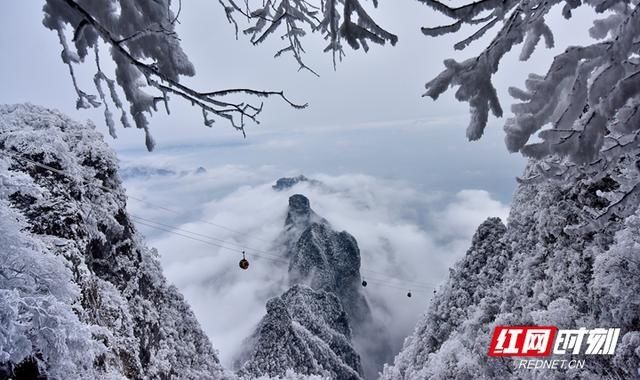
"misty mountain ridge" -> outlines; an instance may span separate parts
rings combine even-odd
[[[207,173],[207,169],[201,166],[191,171],[186,170],[178,171],[168,168],[139,165],[127,165],[119,169],[120,178],[124,181],[135,179],[146,179],[157,176],[162,177],[172,176],[203,175]]]
[[[295,177],[285,177],[279,178],[276,182],[272,187],[275,191],[281,191],[290,189],[296,185],[300,183],[306,183],[312,185],[321,185],[322,182],[314,179],[310,179],[305,176],[301,174]]]
[[[380,350],[373,351],[359,346],[353,339],[366,337],[370,339],[372,331],[384,338],[383,330],[375,323],[361,285],[360,265],[361,261],[360,252],[355,238],[345,231],[339,232],[334,230],[328,221],[314,212],[307,197],[300,194],[295,194],[290,197],[283,230],[276,240],[278,245],[284,247],[285,255],[289,260],[288,272],[290,289],[283,295],[267,301],[267,313],[252,336],[245,344],[246,349],[237,360],[242,366],[241,372],[257,376],[261,375],[282,376],[288,367],[279,363],[298,363],[297,372],[304,374],[328,375],[332,378],[357,379],[374,377],[383,363],[379,357],[370,357],[374,353],[380,356]],[[285,349],[274,354],[273,347],[283,346],[287,347],[303,345],[304,349]],[[305,327],[304,333],[296,331],[295,326]],[[330,351],[319,349],[326,345]],[[271,357],[271,362],[265,361],[264,357]],[[310,308],[309,299],[315,300]],[[290,293],[302,296],[291,297]],[[336,339],[340,342],[335,349]],[[336,323],[335,316],[341,316]],[[279,334],[274,331],[288,331]],[[381,341],[380,347],[387,346]],[[350,368],[345,373],[344,366]]]

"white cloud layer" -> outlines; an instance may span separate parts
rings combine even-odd
[[[329,221],[337,230],[345,230],[355,236],[361,249],[363,277],[370,283],[365,290],[376,316],[388,326],[394,348],[398,349],[428,305],[434,287],[445,279],[448,267],[464,254],[477,225],[490,216],[506,217],[509,208],[482,190],[464,190],[452,195],[419,191],[409,184],[360,174],[334,176],[323,174],[308,175],[324,183],[320,187],[302,183],[287,191],[277,192],[270,187],[281,174],[271,167],[252,168],[228,165],[208,169],[203,173],[173,169],[165,163],[156,163],[157,167],[171,169],[175,174],[132,177],[126,183],[129,195],[178,211],[170,212],[133,200],[128,206],[133,215],[180,228],[178,233],[211,242],[207,244],[140,224],[151,245],[158,248],[166,275],[184,294],[226,365],[230,365],[233,355],[264,314],[265,301],[285,290],[287,264],[269,259],[283,253],[271,244],[283,227],[289,195],[300,193],[308,197],[314,210]],[[247,252],[251,265],[248,271],[241,271],[238,267],[242,246]],[[405,297],[408,290],[413,292],[413,298]],[[232,249],[219,248],[218,244]]]

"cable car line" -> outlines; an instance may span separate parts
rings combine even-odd
[[[131,199],[165,211],[173,213],[177,215],[184,215],[184,213],[177,210],[160,205],[151,202],[140,198],[129,196],[127,193],[127,197]],[[218,228],[223,229],[238,235],[242,235],[246,236],[246,232],[237,231],[215,223],[202,219],[197,218],[192,220],[210,225]],[[251,237],[250,235],[249,239],[258,240],[269,243],[267,240],[256,237]]]
[[[382,277],[377,280],[388,281],[394,281],[407,284],[411,284],[415,286],[429,289],[433,289],[435,287],[440,285],[436,283],[423,282],[408,280],[401,278],[383,275],[378,275],[372,276],[368,273],[367,278],[371,278],[376,279],[376,277]],[[361,269],[361,273],[367,273],[370,271],[362,270]]]
[[[208,235],[186,230],[179,227],[158,222],[148,219],[129,213],[130,216],[135,219],[141,221],[148,223],[151,223],[174,230],[205,238],[206,239],[217,241],[221,243],[229,245],[236,246],[233,250],[237,251],[239,248],[243,250],[249,250],[261,253],[267,256],[271,256],[278,259],[283,258],[282,256],[273,254],[253,248],[240,245],[240,244],[230,242],[227,240],[212,237]]]
[[[366,276],[366,279],[362,282],[366,282],[370,280],[376,281],[379,283],[384,283],[390,285],[398,286],[407,285],[403,289],[414,288],[426,290],[431,291],[438,285],[435,284],[431,286],[421,286],[413,284],[409,284],[408,281],[402,281],[406,284],[390,282],[388,280],[382,279],[377,278],[369,276]],[[364,288],[367,285],[363,285]],[[396,281],[400,281],[402,280],[398,280]]]
[[[421,290],[414,290],[411,288],[404,287],[391,285],[374,281],[367,281],[368,285],[373,284],[374,286],[378,285],[379,286],[387,287],[399,290],[406,291],[412,293],[419,293],[425,295],[432,295],[432,292],[425,291]]]
[[[402,279],[395,277],[389,275],[383,272],[376,271],[372,270],[361,270],[361,272],[365,272],[370,273],[377,274],[390,279],[393,279],[408,283],[412,283],[429,287],[437,286],[438,284],[412,280]]]
[[[197,238],[178,232],[173,231],[167,228],[156,226],[152,224],[144,222],[138,222],[141,224],[151,228],[155,228],[166,232],[175,234],[182,237],[207,244],[237,252],[236,249],[224,246],[202,239]],[[363,281],[365,287],[370,283],[400,290],[409,291],[408,295],[413,292],[414,287],[404,287],[399,284],[390,283],[381,279],[366,277],[367,279]],[[288,264],[288,261],[281,259],[276,259],[257,254],[254,254],[254,256],[276,262]],[[436,287],[419,287],[417,293],[430,294]],[[246,260],[244,254],[242,259]],[[241,266],[242,269],[245,269]]]
[[[203,239],[199,239],[188,235],[173,231],[169,229],[152,225],[145,222],[137,222],[148,227],[157,229],[193,240],[230,250],[236,252],[236,250],[231,248],[219,245]],[[408,291],[407,296],[410,298],[414,288],[403,287],[396,284],[392,284],[376,279],[370,279],[368,280],[362,280],[366,287],[370,283],[399,290]],[[256,254],[254,255],[258,257],[264,259],[282,263],[288,263],[287,261],[279,259],[275,259]],[[243,260],[247,260],[243,254],[243,258],[239,264],[240,268],[246,270],[243,266],[249,264],[243,264]],[[428,295],[431,293],[425,290],[414,291],[414,292]]]
[[[140,224],[148,227],[157,229],[189,239],[229,250],[234,252],[238,252],[238,249],[234,247],[225,246],[218,243],[212,242],[205,239],[197,238],[181,232],[192,233],[186,230],[177,230],[170,226],[168,228],[157,222],[138,221]],[[367,276],[363,278],[364,288],[368,282],[379,284],[402,290],[415,289],[416,287],[415,283],[410,286],[403,286],[402,282],[409,282],[397,279],[391,279],[396,282],[389,282],[388,280]],[[289,262],[281,256],[272,255],[266,256],[262,254],[256,253],[252,255],[262,258],[281,263],[288,264]],[[435,288],[435,284],[432,286],[417,286],[418,289],[431,292]]]
[[[218,244],[216,245],[223,248],[231,250],[236,252],[240,250],[247,251],[245,250],[253,251],[263,256],[267,256],[274,259],[283,262],[288,263],[288,260],[282,255],[240,245],[219,239],[212,238],[208,235],[203,234],[191,231],[174,226],[147,219],[131,214],[130,214],[133,219],[139,220],[144,222],[144,225],[149,226],[149,223],[161,226],[163,231],[175,230],[176,231],[201,237],[205,239],[211,239],[235,247],[232,248]],[[411,283],[411,286],[430,290],[434,288],[437,284],[406,280],[395,278],[388,276],[382,276],[385,278],[375,278],[378,276],[370,276],[368,275],[365,277],[373,279],[379,282],[383,282],[394,285],[394,282],[405,283]],[[366,273],[371,271],[361,270],[361,273]],[[184,236],[181,233],[180,236]]]
[[[392,281],[401,282],[406,284],[410,284],[415,287],[418,288],[433,289],[433,288],[438,286],[439,284],[423,282],[401,279],[393,277],[387,276],[383,276],[385,277],[385,281]],[[361,273],[366,274],[369,272],[365,270],[361,270]],[[367,275],[367,278],[371,278],[375,279],[376,278],[369,275]]]
[[[229,250],[233,252],[238,252],[237,249],[228,247],[206,240],[197,238],[184,234],[169,229],[144,222],[138,221],[139,224],[152,228],[157,229],[183,237],[189,239],[210,245]],[[276,262],[285,262],[284,260],[278,259],[273,258],[261,255],[255,254],[254,256],[264,259],[269,260]]]
[[[224,248],[236,251],[240,249],[253,251],[257,253],[261,253],[262,255],[269,256],[275,259],[279,259],[284,262],[288,262],[286,258],[282,255],[261,250],[254,248],[243,246],[239,244],[226,241],[222,239],[214,238],[208,235],[203,234],[187,230],[174,226],[154,221],[149,219],[143,218],[133,214],[129,214],[133,218],[148,223],[152,223],[173,230],[217,241],[221,243],[237,247],[237,248],[222,247]],[[372,278],[381,281],[389,281],[389,280],[398,282],[411,283],[415,287],[429,289],[433,289],[437,284],[401,279],[383,275],[384,279],[377,279],[374,277],[367,275],[368,278]],[[372,271],[362,269],[361,273],[380,273],[382,272]]]

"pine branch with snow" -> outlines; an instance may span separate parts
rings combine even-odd
[[[431,36],[457,32],[462,25],[481,25],[473,35],[455,45],[455,49],[462,49],[497,25],[501,25],[491,42],[479,55],[461,62],[446,59],[444,71],[426,85],[426,96],[436,99],[450,87],[458,87],[455,99],[470,103],[471,119],[466,135],[471,141],[481,138],[490,114],[500,117],[504,114],[491,81],[504,55],[518,45],[522,45],[520,60],[527,60],[542,39],[548,48],[554,45],[553,32],[545,21],[554,6],[563,4],[562,13],[568,20],[576,7],[590,6],[598,13],[606,13],[605,17],[595,20],[590,32],[593,38],[601,40],[590,45],[569,47],[555,58],[545,75],[531,74],[525,83],[525,89],[510,88],[509,93],[520,102],[512,106],[513,117],[507,119],[504,127],[506,134],[505,142],[509,151],[520,152],[525,156],[539,160],[538,171],[524,180],[545,179],[565,179],[585,175],[594,177],[615,176],[609,169],[620,160],[636,161],[640,139],[640,9],[636,2],[612,1],[504,1],[484,0],[453,8],[435,0],[423,0],[425,4],[439,12],[456,20],[453,24],[431,28],[422,28],[425,34]],[[635,209],[640,191],[638,174],[634,174],[612,203],[612,208],[598,217],[599,221],[609,220],[613,213],[620,217],[625,208],[630,208],[627,214]],[[530,142],[536,133],[540,141]]]
[[[230,21],[238,27],[233,15],[234,11],[248,18],[251,26],[243,30],[243,33],[251,36],[251,42],[255,45],[262,43],[279,30],[283,30],[282,39],[286,41],[285,46],[276,52],[275,57],[289,52],[298,63],[301,69],[307,70],[317,75],[313,70],[304,63],[303,56],[305,52],[302,42],[308,32],[320,32],[328,43],[323,51],[332,53],[334,68],[337,58],[341,60],[344,55],[344,42],[356,51],[362,47],[365,52],[369,50],[369,43],[383,45],[388,42],[395,46],[397,37],[377,24],[359,0],[338,0],[316,1],[294,0],[269,0],[265,2],[259,1],[255,2],[245,1],[245,8],[241,8],[232,0],[221,0]],[[374,0],[373,5],[377,7],[378,3]]]

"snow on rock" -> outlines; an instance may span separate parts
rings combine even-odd
[[[310,207],[308,198],[296,193],[289,199],[289,210],[285,224],[285,231],[296,231],[296,234],[288,233],[289,238],[294,238],[287,243],[287,255],[290,259],[289,272],[290,285],[305,284],[314,289],[321,290],[335,294],[340,300],[349,320],[353,333],[353,345],[362,357],[364,378],[375,378],[385,362],[392,360],[393,356],[385,328],[374,318],[361,286],[362,279],[360,274],[361,260],[360,252],[356,239],[346,231],[337,232],[327,221],[317,216]]]
[[[239,360],[244,363],[239,373],[240,377],[251,378],[262,375],[277,376],[285,376],[288,370],[292,370],[299,374],[324,376],[334,379],[361,379],[360,357],[351,344],[351,332],[347,316],[335,294],[316,290],[296,284],[281,296],[270,299],[267,303],[267,315],[262,319],[253,335],[246,343],[249,351]]]
[[[274,247],[283,247],[284,254],[290,258],[296,244],[302,234],[312,223],[321,224],[328,224],[327,220],[319,216],[311,209],[309,200],[304,195],[296,194],[289,198],[289,202],[283,230],[274,242]]]
[[[290,285],[302,283],[312,288],[330,292],[338,296],[352,324],[370,320],[370,311],[366,300],[360,289],[360,252],[355,238],[345,231],[339,232],[333,230],[328,221],[315,213],[311,208],[309,199],[302,194],[294,194],[289,199],[289,205],[283,232],[278,238],[279,244],[285,246],[286,256],[290,259],[289,268]]]
[[[507,228],[496,219],[490,219],[481,225],[465,258],[451,271],[449,280],[437,293],[425,316],[405,342],[404,347],[393,364],[385,367],[382,379],[533,379],[543,375],[540,371],[521,369],[515,370],[511,358],[489,358],[487,354],[491,335],[496,325],[554,325],[566,329],[579,328],[620,327],[622,333],[614,356],[574,355],[569,359],[586,359],[585,369],[545,370],[544,378],[617,379],[637,378],[640,368],[640,271],[640,212],[629,210],[611,216],[603,228],[593,224],[593,215],[600,215],[611,206],[605,195],[616,191],[629,176],[636,176],[635,159],[621,159],[618,166],[619,177],[605,176],[597,178],[584,176],[565,181],[543,181],[521,184],[514,197]],[[525,177],[535,170],[533,163],[526,170]]]
[[[327,220],[317,215],[312,209],[308,198],[300,194],[291,195],[283,231],[275,243],[285,250],[285,256],[289,258],[289,281],[291,289],[282,296],[269,301],[267,305],[267,315],[260,324],[243,353],[236,360],[244,372],[254,375],[283,375],[288,368],[293,368],[299,373],[325,376],[328,372],[332,378],[347,379],[344,366],[349,367],[356,377],[373,378],[391,356],[384,329],[375,321],[361,287],[360,265],[361,261],[360,252],[355,238],[345,231],[339,232],[334,230]],[[298,319],[317,314],[323,320],[330,320],[331,316],[325,314],[340,313],[340,326],[330,323],[331,329],[343,335],[339,340],[349,347],[340,348],[339,352],[350,352],[347,359],[341,353],[336,354],[341,361],[335,361],[336,350],[318,342],[327,342],[327,334],[324,328],[307,328],[303,333],[286,333],[296,339],[286,339],[272,326],[284,326],[291,331],[297,323],[308,326]],[[337,306],[332,303],[309,308],[309,299],[337,300]],[[279,347],[277,364],[272,364],[263,358],[272,356],[270,347]],[[319,349],[301,356],[300,345]],[[311,366],[307,364],[310,354],[317,363]],[[260,342],[257,348],[251,348],[255,342]]]
[[[359,279],[360,255],[354,238],[346,232],[338,233],[332,230],[327,220],[319,216],[311,209],[309,199],[302,195],[296,194],[289,198],[289,205],[282,233],[276,240],[277,246],[284,247],[286,257],[290,260],[289,272],[291,288],[281,296],[267,301],[267,314],[259,324],[254,333],[246,342],[244,352],[236,358],[237,367],[241,367],[239,374],[243,376],[284,376],[289,368],[297,373],[343,379],[361,379],[362,371],[361,359],[352,342],[352,327],[354,321],[368,322],[371,318],[366,300],[357,288]],[[322,231],[315,240],[312,236],[317,229]],[[321,243],[319,239],[324,239],[325,245],[319,249],[316,245]],[[346,275],[346,265],[353,266]],[[356,281],[353,287],[348,287],[352,281]],[[344,285],[349,289],[338,289]],[[311,271],[316,280],[311,278]]]
[[[371,319],[371,314],[368,303],[361,291],[360,262],[360,253],[355,238],[345,231],[336,232],[326,223],[313,223],[304,230],[290,254],[289,276],[291,285],[302,283],[308,284],[311,288],[330,292],[338,296],[342,303],[351,323],[355,326]]]
[[[313,223],[318,224],[328,224],[327,220],[318,216],[311,208],[309,200],[304,195],[296,194],[289,198],[289,205],[287,215],[285,221],[285,231],[293,230],[297,230],[298,234],[293,237],[289,237],[293,240],[297,240],[300,234]]]
[[[155,250],[147,248],[126,213],[126,198],[118,173],[118,160],[92,126],[78,124],[57,112],[33,105],[3,105],[0,111],[0,379],[12,374],[40,374],[45,377],[65,379],[113,378],[150,379],[217,379],[229,377],[220,366],[217,355],[180,293],[164,279]],[[19,157],[24,157],[60,171],[54,172],[41,168]]]

